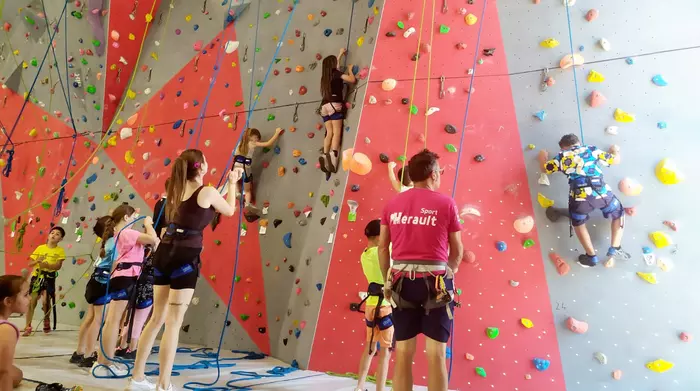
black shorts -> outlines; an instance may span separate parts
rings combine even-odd
[[[130,300],[136,286],[137,277],[132,277],[120,276],[111,278],[109,284],[109,294],[112,301],[119,301]]]
[[[199,273],[201,248],[197,248],[180,246],[170,243],[161,243],[156,251],[153,263],[154,269],[154,285],[160,286],[169,285],[171,289],[175,290],[188,289],[195,289]]]
[[[91,277],[86,286],[85,297],[88,304],[93,305],[105,305],[110,302],[110,297],[107,291],[107,285],[99,282]]]
[[[45,291],[50,295],[54,295],[56,291],[56,279],[57,273],[51,273],[39,272],[38,276],[32,276],[30,283],[30,294],[40,294]]]
[[[609,191],[601,197],[597,197],[597,194],[590,195],[583,201],[578,201],[570,197],[569,204],[569,211],[571,218],[572,226],[582,226],[589,218],[589,214],[597,209],[601,210],[605,218],[611,218],[615,220],[622,218],[624,215],[624,209],[620,201],[612,192]]]
[[[452,322],[445,307],[431,309],[426,316],[426,310],[420,307],[432,294],[427,288],[435,285],[435,277],[427,276],[428,286],[426,286],[426,281],[422,278],[417,278],[413,280],[404,277],[401,282],[401,298],[414,304],[418,308],[409,308],[395,309],[392,314],[395,331],[395,336],[397,341],[404,341],[409,340],[415,337],[419,334],[423,334],[428,337],[439,342],[446,343],[450,338]],[[448,291],[453,289],[453,279],[445,279],[445,286]],[[450,311],[454,311],[454,302],[449,303]]]

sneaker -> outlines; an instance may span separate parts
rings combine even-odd
[[[96,351],[93,355],[85,357],[82,361],[78,363],[78,366],[82,368],[91,368],[97,360],[97,355]]]
[[[74,352],[71,357],[69,361],[70,363],[75,364],[79,364],[85,358],[83,354],[79,354],[76,352]]]
[[[128,350],[127,348],[119,348],[115,350],[115,356],[118,357],[124,357],[124,356]]]
[[[172,385],[172,382],[167,389],[162,388],[159,386],[157,387],[157,391],[174,391],[174,389]]]
[[[631,254],[630,254],[625,251],[620,247],[617,248],[613,247],[609,247],[607,254],[608,257],[620,260],[630,260],[631,258]]]
[[[599,261],[597,256],[590,256],[586,254],[583,254],[579,255],[578,260],[577,259],[578,264],[585,268],[593,267],[597,265]]]
[[[329,164],[328,167],[330,172],[335,173],[338,171],[338,156],[336,155],[337,151],[334,153],[327,154],[327,159],[329,160]]]
[[[148,377],[144,377],[143,381],[137,381],[132,378],[129,378],[127,386],[123,391],[135,391],[142,390],[147,391],[156,390],[157,386]]]
[[[95,361],[91,369],[91,373],[94,377],[103,378],[108,378],[123,377],[128,375],[128,370],[125,366],[115,363],[107,365],[102,365]]]
[[[123,356],[124,359],[129,360],[135,360],[136,358],[137,350],[132,351],[128,349],[127,349]]]
[[[261,210],[251,203],[247,203],[245,207],[245,210],[247,214],[258,215],[260,214]]]
[[[328,158],[328,154],[322,153],[319,157],[319,164],[320,168],[323,172],[328,173],[330,172],[328,168],[328,164],[329,160]]]

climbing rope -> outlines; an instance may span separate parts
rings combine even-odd
[[[584,133],[582,119],[581,106],[578,85],[576,74],[576,66],[574,57],[573,38],[572,28],[570,14],[570,8],[571,6],[569,1],[564,1],[566,10],[567,22],[569,37],[570,49],[572,64],[571,68],[573,73],[573,77],[575,89],[576,100],[576,104],[578,116],[581,139],[581,143],[584,144]]]
[[[432,0],[432,11],[431,26],[430,45],[430,49],[428,55],[428,71],[426,91],[426,101],[425,106],[427,110],[431,106],[429,105],[431,89],[430,88],[431,82],[432,52],[433,40],[435,33],[435,0]],[[428,122],[429,116],[425,114],[424,121],[424,148],[427,149],[428,131]],[[403,171],[402,174],[403,177]]]
[[[472,67],[472,71],[466,105],[463,120],[462,129],[458,151],[459,151],[455,168],[456,172],[453,184],[451,197],[454,199],[456,194],[458,177],[459,177],[461,161],[463,152],[462,148],[463,146],[472,94],[472,90],[474,83],[478,61],[480,42],[484,21],[485,12],[487,7],[487,0],[484,0],[484,4],[482,10],[475,48],[474,57],[474,61]],[[450,351],[448,377],[448,383],[451,378],[453,365],[454,352],[453,351],[455,335],[454,330],[454,312],[451,327],[452,331],[450,341]],[[453,278],[453,285],[455,280]]]

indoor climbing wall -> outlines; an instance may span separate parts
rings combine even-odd
[[[694,64],[700,59],[696,21],[700,14],[696,2],[677,0],[661,9],[655,1],[579,2],[569,9],[573,51],[585,58],[585,65],[576,68],[577,92],[572,69],[558,69],[560,59],[571,52],[566,7],[560,2],[498,2],[516,112],[527,169],[529,185],[541,246],[567,390],[694,390],[700,387],[694,363],[700,349],[692,339],[700,319],[689,301],[700,293],[694,278],[700,271],[691,251],[693,223],[700,217],[693,205],[693,191],[698,179],[694,169],[695,149],[700,137],[691,129],[700,119],[694,105],[698,93],[687,87],[700,83]],[[626,218],[623,248],[632,255],[630,261],[617,261],[614,268],[581,269],[575,262],[582,249],[576,238],[570,238],[567,220],[551,223],[538,203],[538,193],[566,208],[568,188],[563,174],[551,175],[549,185],[542,185],[536,155],[541,148],[556,154],[560,137],[566,133],[582,134],[585,143],[607,150],[613,143],[621,147],[622,164],[604,170],[606,180],[631,212]],[[596,211],[588,224],[596,249],[602,257],[610,244],[610,224]],[[664,185],[654,176],[658,162],[669,157],[687,177],[682,184]],[[561,276],[547,256],[554,250],[572,267],[569,273]],[[626,177],[632,180],[642,191],[634,197],[621,194],[617,184]],[[674,364],[673,368],[662,374],[646,368],[648,363],[661,359]],[[566,325],[569,317],[588,324],[585,334],[571,332]],[[660,231],[673,243],[662,249],[654,245],[649,236]],[[633,122],[618,122],[613,115],[617,108],[635,117]],[[550,68],[548,76],[556,82],[542,91],[542,68]],[[553,38],[560,45],[550,48],[540,43]],[[599,40],[609,41],[609,51]],[[675,230],[663,222],[674,222]],[[544,112],[543,121],[534,116]],[[581,107],[581,123],[576,108]],[[655,256],[645,257],[645,249]]]
[[[315,370],[343,372],[357,365],[364,348],[365,326],[363,315],[349,310],[350,304],[360,302],[359,293],[366,291],[367,284],[360,265],[360,257],[366,242],[363,231],[367,222],[380,216],[382,208],[394,196],[381,155],[401,165],[402,156],[409,157],[426,146],[441,155],[440,165],[445,168],[441,191],[454,197],[464,219],[462,238],[468,254],[456,278],[461,308],[455,311],[450,389],[474,389],[565,390],[565,386],[545,277],[536,229],[525,235],[515,232],[513,223],[516,219],[533,214],[515,110],[507,97],[511,95],[511,88],[495,2],[474,1],[473,4],[449,2],[447,10],[438,1],[434,10],[430,1],[424,8],[420,2],[388,3],[383,11],[355,152],[364,154],[372,160],[372,171],[366,175],[350,174],[342,207],[336,242],[328,276],[310,367]],[[419,342],[414,368],[414,383],[426,385],[427,367],[423,343]],[[358,203],[356,222],[349,219],[351,199]]]

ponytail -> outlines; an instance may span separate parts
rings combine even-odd
[[[185,189],[186,182],[190,180],[194,180],[200,173],[205,162],[203,153],[199,150],[195,149],[188,149],[181,153],[179,157],[174,161],[169,182],[167,185],[166,209],[165,213],[166,221],[169,223],[175,222]]]

